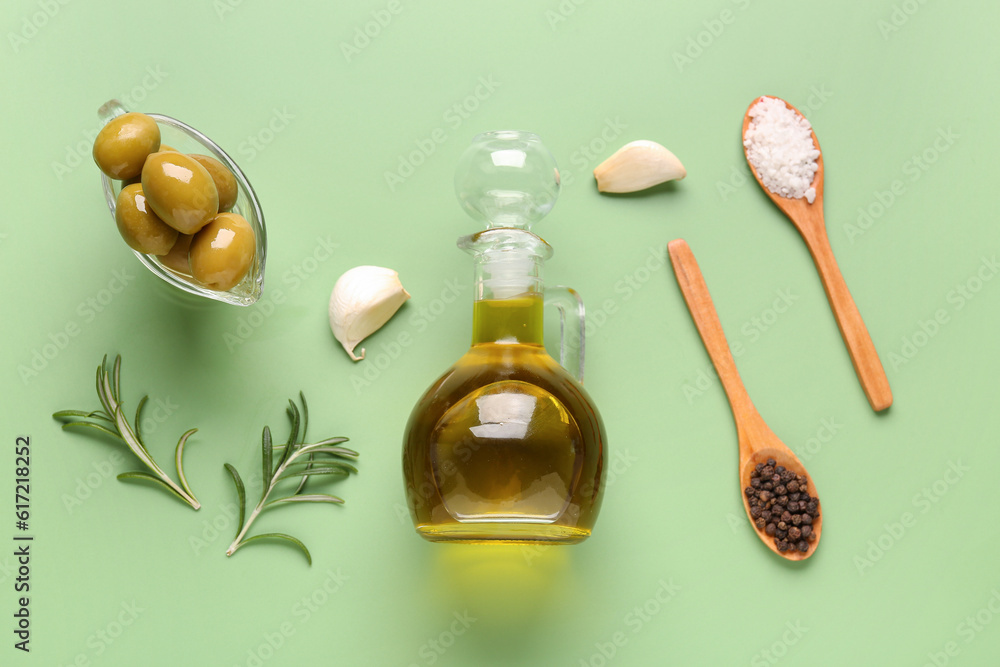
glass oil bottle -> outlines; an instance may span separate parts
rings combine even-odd
[[[456,193],[469,214],[487,224],[487,230],[459,239],[459,247],[472,255],[475,269],[472,344],[469,350],[426,391],[411,413],[404,440],[403,465],[407,499],[417,532],[429,541],[480,543],[499,542],[572,544],[588,538],[597,519],[603,490],[606,435],[599,413],[581,384],[583,368],[583,306],[575,292],[567,288],[544,288],[542,270],[553,249],[529,228],[551,210],[559,190],[559,175],[554,159],[534,134],[500,130],[479,135],[461,159],[456,177]],[[547,353],[543,343],[543,307],[547,303],[558,308],[562,319],[561,365]]]

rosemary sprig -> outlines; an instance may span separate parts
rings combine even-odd
[[[201,506],[188,485],[183,469],[183,451],[188,438],[198,429],[187,430],[180,438],[175,450],[175,463],[180,484],[176,483],[153,459],[141,438],[141,415],[148,396],[143,396],[138,405],[134,421],[135,426],[130,425],[124,413],[120,393],[120,378],[121,356],[116,356],[113,366],[109,368],[106,354],[98,370],[96,382],[98,396],[103,408],[92,411],[65,410],[54,413],[53,417],[64,422],[62,429],[77,427],[94,430],[122,441],[151,472],[132,471],[119,474],[117,478],[122,481],[146,481],[162,486],[197,511]]]
[[[299,539],[284,533],[267,533],[246,537],[253,522],[263,511],[280,506],[306,502],[344,504],[342,498],[324,494],[303,494],[308,480],[317,476],[345,477],[358,470],[347,461],[353,461],[359,456],[357,452],[337,445],[348,440],[342,437],[330,438],[306,445],[305,439],[308,422],[308,407],[304,396],[300,391],[301,411],[292,399],[286,411],[292,423],[287,443],[274,445],[269,427],[265,426],[262,435],[262,466],[263,488],[260,500],[244,522],[246,511],[246,494],[243,482],[235,467],[226,463],[225,468],[233,478],[239,501],[239,523],[241,527],[225,555],[230,556],[245,545],[258,540],[275,539],[289,542],[300,548],[311,566],[311,553]],[[299,478],[292,494],[269,500],[280,483]]]

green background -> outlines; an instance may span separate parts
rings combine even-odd
[[[0,182],[0,260],[4,270],[2,515],[0,663],[51,665],[541,665],[996,664],[1000,651],[996,410],[1000,292],[994,207],[999,7],[988,2],[578,2],[441,3],[69,2],[17,0],[4,11],[0,77],[4,177]],[[472,268],[453,240],[477,228],[457,207],[452,188],[454,164],[474,134],[499,127],[537,131],[560,163],[566,186],[554,211],[537,229],[555,248],[547,280],[576,287],[590,307],[586,385],[604,416],[613,473],[594,536],[580,546],[544,550],[441,546],[419,540],[403,510],[400,440],[411,405],[469,343]],[[116,237],[89,154],[99,106],[111,97],[183,120],[212,137],[240,163],[263,202],[269,237],[265,299],[253,308],[177,303]],[[687,238],[705,275],[749,392],[772,429],[804,459],[823,500],[825,532],[818,553],[804,564],[784,563],[752,536],[740,503],[735,429],[725,400],[663,254],[667,241]],[[886,367],[896,401],[886,415],[873,414],[859,386],[807,250],[793,228],[748,176],[738,133],[746,106],[760,94],[779,95],[808,113],[825,153],[827,224],[835,254]],[[282,403],[301,389],[312,402],[312,436],[346,435],[361,453],[360,474],[335,486],[346,506],[306,506],[265,515],[258,528],[291,532],[312,548],[313,567],[286,545],[256,545],[226,559],[235,495],[222,463],[233,462],[247,477],[258,468],[261,426],[287,433]],[[167,468],[177,435],[197,425],[187,456],[188,479],[205,507],[196,513],[157,490],[116,482],[113,475],[136,467],[131,455],[89,436],[61,432],[49,415],[57,409],[97,407],[91,378],[103,354],[121,352],[125,403],[148,393],[164,402],[147,442]],[[325,308],[340,273],[362,263],[396,268],[413,299],[367,344],[369,359],[353,364],[329,333]],[[653,139],[673,150],[689,170],[686,180],[636,196],[599,196],[589,172],[619,146],[634,139]],[[13,443],[18,434],[32,437],[31,654],[13,649]],[[113,295],[115,272],[128,284]]]

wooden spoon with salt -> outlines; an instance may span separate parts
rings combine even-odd
[[[794,224],[803,238],[813,258],[842,336],[845,342],[857,375],[872,408],[877,412],[887,409],[892,403],[892,394],[886,375],[868,331],[835,260],[826,231],[823,212],[824,167],[821,149],[815,132],[811,131],[813,143],[820,155],[817,159],[818,168],[812,184],[816,194],[811,205],[806,198],[791,199],[771,192],[764,184],[747,155],[750,170],[765,193]],[[744,139],[751,120],[750,111],[761,98],[756,98],[744,116],[742,131]],[[800,117],[805,117],[794,106],[775,97]]]
[[[821,503],[811,527],[816,539],[808,543],[807,552],[801,552],[793,548],[783,552],[779,551],[772,536],[756,526],[745,490],[751,486],[751,475],[757,464],[764,464],[769,458],[791,471],[806,478],[809,495],[819,498],[812,479],[799,459],[769,428],[754,406],[740,378],[706,284],[691,249],[682,238],[668,243],[668,250],[676,277],[691,315],[720,379],[731,406],[737,430],[739,450],[739,478],[744,507],[753,528],[767,547],[784,558],[795,561],[806,559],[815,552],[821,536],[823,515]]]

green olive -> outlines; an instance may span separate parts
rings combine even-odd
[[[185,154],[173,152],[158,152],[148,156],[142,170],[141,184],[150,206],[163,221],[183,234],[194,234],[209,222],[219,211],[218,192],[210,174],[201,164]]]
[[[191,243],[189,254],[192,275],[198,281],[211,289],[222,291],[229,290],[239,283],[247,273],[255,256],[255,236],[252,227],[242,216],[234,213],[223,212],[214,217],[204,228],[195,235]]]
[[[187,276],[191,276],[191,268],[189,260],[189,249],[194,236],[178,233],[176,241],[168,253],[159,258],[161,264],[172,270]]]
[[[141,182],[141,172],[135,176],[131,178],[125,179],[122,180],[122,186],[124,187],[132,184]],[[153,152],[180,152],[174,148],[166,144],[161,143],[158,150]]]
[[[130,112],[114,118],[105,125],[96,137],[93,149],[93,157],[98,167],[109,177],[125,180],[138,176],[148,155],[158,150],[160,146],[160,131],[155,121],[150,117],[142,113]]]
[[[119,232],[128,245],[136,251],[147,254],[163,255],[169,252],[177,239],[178,234],[176,230],[166,224],[150,209],[143,193],[141,184],[137,183],[124,187],[117,199],[115,216]]]
[[[219,211],[229,211],[236,202],[238,194],[237,182],[232,172],[217,159],[209,156],[197,154],[188,155],[204,166],[211,176],[216,186],[219,197]]]

